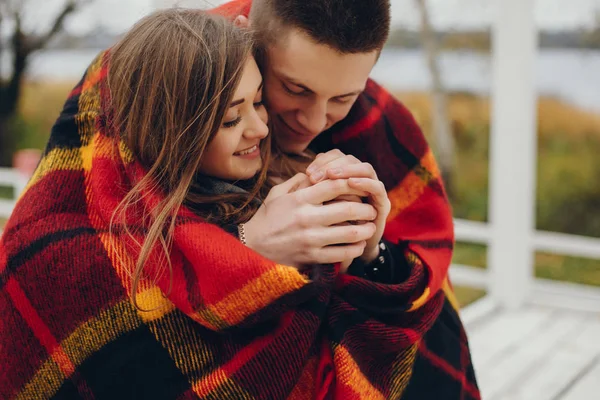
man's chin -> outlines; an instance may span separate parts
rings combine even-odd
[[[277,142],[279,148],[286,153],[297,154],[304,152],[314,138],[308,136],[304,136],[294,131],[285,123],[281,117],[276,118],[281,120],[275,124],[274,137]]]
[[[278,146],[280,150],[284,153],[289,154],[295,154],[300,155],[305,151],[308,146],[310,142],[304,143],[295,143],[284,139],[282,141],[278,141]]]

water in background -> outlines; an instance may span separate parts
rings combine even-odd
[[[539,53],[537,67],[537,86],[539,94],[554,96],[576,105],[600,113],[600,51],[592,51],[572,49],[560,49],[558,50],[543,50]],[[402,91],[426,91],[430,86],[430,79],[421,50],[385,49],[371,76],[390,89]],[[449,90],[470,92],[477,94],[488,94],[491,86],[491,64],[489,55],[470,51],[454,51],[442,53],[441,66],[444,83]],[[54,50],[37,53],[32,57],[29,68],[29,77],[38,80],[52,79],[59,80],[78,80],[90,62],[98,53],[100,49],[88,50]],[[3,54],[0,64],[0,71],[9,71],[9,61],[7,55]]]

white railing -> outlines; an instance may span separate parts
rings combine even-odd
[[[534,231],[531,247],[538,251],[563,255],[595,259],[600,259],[600,239],[583,236],[543,231]],[[491,226],[487,223],[471,221],[460,219],[455,219],[455,232],[457,241],[489,245],[491,238]]]
[[[554,282],[535,278],[534,265],[535,251],[543,251],[572,256],[600,259],[600,240],[578,236],[535,231],[535,182],[537,159],[536,93],[534,68],[538,52],[537,33],[534,15],[534,0],[495,0],[496,14],[492,29],[492,59],[491,112],[493,117],[491,122],[489,192],[489,224],[457,220],[455,226],[457,240],[487,244],[487,270],[482,270],[461,266],[452,266],[451,277],[456,284],[462,283],[485,288],[488,293],[481,306],[476,304],[470,308],[474,317],[493,307],[516,309],[528,303],[534,303],[580,310],[591,310],[600,312],[600,289],[576,284]]]
[[[6,199],[0,198],[0,218],[8,218],[13,210],[16,200],[27,184],[28,178],[18,171],[10,168],[0,168],[0,186],[12,188],[14,194],[13,199]]]
[[[574,235],[541,231],[534,231],[531,235],[521,234],[517,239],[522,241],[530,256],[531,265],[521,265],[517,266],[531,272],[531,283],[523,300],[527,303],[585,311],[600,312],[600,288],[579,284],[553,281],[534,277],[533,256],[536,250],[554,254],[600,260],[600,239]],[[488,309],[490,304],[497,306],[506,306],[498,296],[489,289],[493,286],[492,278],[501,274],[507,275],[506,280],[511,280],[510,275],[515,266],[504,266],[494,263],[493,257],[499,252],[494,253],[487,251],[488,269],[483,269],[462,265],[453,265],[450,270],[450,275],[454,284],[482,289],[490,291],[484,303]],[[481,244],[491,246],[494,236],[494,224],[455,219],[455,231],[456,241]],[[490,274],[489,265],[496,265],[499,270],[494,274]],[[503,295],[509,296],[513,294],[511,290]],[[520,279],[518,275],[511,278],[515,280]],[[499,249],[510,252],[511,248]]]

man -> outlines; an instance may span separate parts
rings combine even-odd
[[[390,5],[388,0],[358,1],[330,0],[317,1],[293,0],[238,0],[222,6],[215,11],[236,18],[236,24],[251,27],[257,34],[264,51],[263,72],[265,82],[264,93],[268,103],[275,141],[285,152],[298,154],[310,147],[316,152],[329,152],[315,161],[307,171],[314,183],[328,177],[372,176],[374,172],[336,150],[329,151],[335,147],[371,163],[388,190],[393,205],[388,227],[388,246],[402,246],[427,266],[430,275],[424,301],[444,285],[446,296],[453,298],[446,279],[453,240],[451,214],[436,165],[420,131],[406,109],[383,89],[368,79],[389,33]],[[402,398],[427,399],[479,398],[466,338],[456,310],[447,300],[436,322],[420,345],[411,380]],[[318,218],[307,228],[307,219],[300,217],[301,207],[279,206],[288,213],[278,213],[247,236],[257,235],[256,246],[275,248],[278,244],[304,246],[307,254],[319,254],[297,233],[329,228],[318,225]],[[304,225],[294,225],[293,221],[302,221]],[[364,261],[372,262],[375,257],[371,256]],[[287,200],[284,195],[277,200]]]
[[[446,276],[453,243],[451,213],[436,164],[418,126],[405,108],[388,93],[368,78],[389,33],[390,17],[390,0],[355,1],[347,0],[236,0],[217,8],[215,12],[234,18],[238,25],[251,27],[257,34],[263,51],[264,92],[273,126],[274,139],[284,152],[301,155],[308,147],[317,153],[325,152],[306,171],[313,183],[326,178],[379,177],[388,191],[392,206],[386,229],[386,243],[394,256],[396,269],[426,265],[429,278],[420,299],[413,299],[412,309],[419,307],[442,289],[446,297],[445,304],[436,322],[420,344],[411,379],[402,398],[429,399],[479,398],[466,337],[457,313],[455,301]],[[246,226],[246,236],[251,247],[277,261],[277,248],[297,248],[307,262],[327,262],[324,251],[331,247],[305,239],[332,228],[319,223],[320,217],[308,218],[294,196],[285,194],[265,202],[265,209],[275,211],[256,214],[264,219]],[[383,230],[377,229],[374,243],[368,243],[361,257],[366,265],[377,261],[377,246]]]
[[[317,153],[329,153],[320,157],[306,170],[313,183],[323,180],[328,170],[334,170],[326,177],[347,178],[351,176],[378,177],[384,183],[392,202],[390,217],[396,230],[404,230],[402,240],[410,240],[417,236],[432,243],[411,243],[421,247],[417,252],[429,268],[432,293],[441,287],[450,262],[453,237],[451,213],[435,161],[420,130],[406,109],[384,90],[368,78],[389,33],[390,17],[390,0],[362,1],[337,0],[333,1],[273,0],[235,0],[213,11],[234,18],[239,25],[252,27],[264,48],[263,66],[264,90],[275,140],[284,153],[301,154],[309,147]],[[291,196],[281,196],[266,204],[266,210],[246,225],[246,238],[250,247],[276,261],[288,264],[334,262],[328,255],[330,247],[308,241],[311,236],[326,237],[331,227],[321,224],[322,214],[309,219]],[[376,258],[376,249],[384,229],[377,229],[375,240],[363,252],[370,255],[365,261],[369,262]],[[408,236],[408,217],[418,214],[427,218]],[[299,248],[296,259],[280,258],[279,254],[289,253],[290,245]],[[259,221],[270,209],[286,210]],[[345,158],[344,153],[353,155]]]

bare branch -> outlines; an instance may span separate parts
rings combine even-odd
[[[428,67],[432,81],[432,126],[435,139],[435,145],[443,179],[445,183],[449,197],[452,198],[454,194],[454,185],[452,177],[455,168],[454,157],[454,141],[448,113],[448,108],[446,92],[442,81],[438,58],[439,52],[435,30],[432,26],[429,13],[427,0],[415,0],[420,13],[421,19],[421,34],[423,45]]]
[[[31,43],[29,49],[31,51],[39,50],[45,47],[52,38],[62,30],[66,18],[82,5],[87,4],[91,2],[91,0],[69,0],[65,5],[62,10],[56,18],[51,28],[47,33]]]

